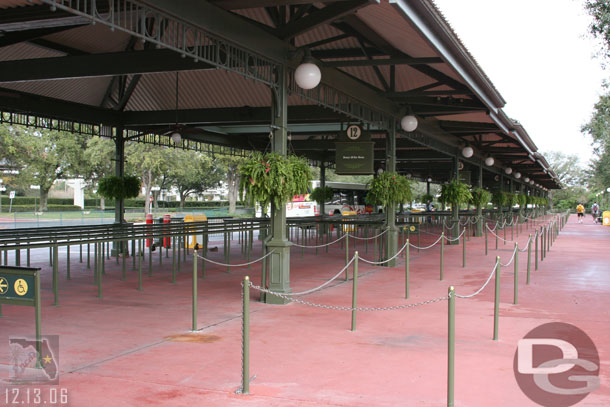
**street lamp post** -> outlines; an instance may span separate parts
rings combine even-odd
[[[2,212],[2,192],[6,190],[6,189],[7,188],[2,185],[3,181],[3,179],[0,179],[0,212]]]

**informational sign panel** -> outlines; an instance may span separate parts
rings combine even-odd
[[[0,304],[14,304],[35,306],[38,274],[40,269],[0,266]]]
[[[371,140],[370,133],[364,131],[360,125],[354,124],[348,126],[344,132],[339,133],[336,144],[336,155],[335,159],[336,165],[336,173],[342,175],[369,175],[374,173],[374,144]]]
[[[374,142],[336,142],[336,168],[335,172],[340,175],[369,175],[374,173]]]

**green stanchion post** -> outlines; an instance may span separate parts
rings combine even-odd
[[[356,331],[356,311],[355,309],[357,305],[357,291],[358,269],[358,251],[355,251],[354,257],[353,272],[353,279],[352,302],[352,312],[351,327],[351,331]]]
[[[241,394],[249,394],[249,321],[249,312],[250,290],[250,281],[248,276],[245,276],[243,282],[243,293],[242,334],[242,355],[243,353],[242,362],[242,385]]]
[[[409,297],[409,275],[410,269],[409,271],[410,265],[410,246],[409,239],[406,240],[405,255],[405,298],[408,299]]]
[[[518,298],[518,257],[519,255],[518,244],[519,243],[515,242],[515,246],[514,269],[514,304],[517,304]]]
[[[59,259],[58,252],[58,248],[57,244],[54,244],[52,249],[53,253],[52,258],[53,256],[53,285],[54,301],[54,305],[57,306],[58,304],[58,263]]]
[[[97,296],[98,298],[102,298],[102,274],[101,270],[98,270],[97,275]],[[103,251],[101,250],[97,250],[98,254],[101,254],[102,259],[103,257]],[[98,267],[100,267],[102,263],[101,259],[97,261]],[[104,243],[102,241],[101,245],[103,248]]]
[[[152,277],[152,250],[153,240],[152,238],[149,247],[148,266],[148,276],[151,277]]]
[[[464,227],[463,230],[463,244],[462,242],[463,248],[463,268],[467,267],[466,266],[466,227]]]
[[[345,264],[347,265],[349,262],[349,233],[350,232],[346,231],[345,242]],[[347,270],[345,279],[347,282],[348,277]]]
[[[442,282],[443,278],[443,274],[444,258],[444,232],[442,232],[441,235],[440,244],[441,242],[440,253],[440,279]]]
[[[71,279],[70,266],[70,246],[69,244],[65,247],[67,247],[67,255],[66,259],[67,263],[66,265],[67,269],[66,268],[67,273],[66,277],[68,281],[69,280]],[[29,257],[28,259],[28,267],[29,265]]]
[[[498,229],[499,225],[500,224],[496,223],[496,226],[494,234],[495,236],[495,246],[496,252],[498,249],[498,241],[499,237],[498,236],[499,231]]]
[[[486,221],[484,224],[485,236],[485,254],[487,257],[488,253],[488,229]]]
[[[530,232],[529,236],[528,245],[528,249],[527,268],[527,273],[526,284],[529,285],[530,283],[531,262],[531,248],[532,236]]]
[[[197,251],[196,248],[193,252],[193,265],[192,288],[192,332],[197,330],[197,283],[198,274],[197,265]]]
[[[455,290],[453,286],[450,286],[448,292],[449,297],[448,302],[448,371],[447,394],[447,407],[454,407],[454,371],[455,363],[454,365],[455,353]]]
[[[172,283],[175,284],[176,282],[176,238],[177,237],[173,236],[171,245],[172,251]]]
[[[493,336],[493,340],[498,340],[498,332],[499,314],[500,292],[500,256],[496,256],[495,275],[495,286],[494,309],[494,323]]]
[[[534,257],[535,261],[535,270],[538,270],[538,237],[539,235],[537,229],[535,232],[535,253]]]
[[[126,247],[122,247],[123,250],[121,254],[122,258],[122,269],[121,280],[124,281],[126,280],[126,271],[127,253]]]
[[[138,239],[137,258],[138,256],[138,290],[141,291],[143,290],[142,271],[142,255],[143,241],[140,239]]]

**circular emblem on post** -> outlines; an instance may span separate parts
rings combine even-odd
[[[28,293],[28,286],[27,282],[23,279],[17,279],[14,284],[14,290],[17,295],[22,296]]]
[[[416,230],[415,226],[410,226],[410,231],[413,232]]]
[[[362,134],[362,128],[358,125],[349,125],[346,131],[347,135],[347,137],[351,140],[358,140]]]
[[[5,294],[8,290],[8,284],[7,280],[3,277],[0,277],[0,294]]]

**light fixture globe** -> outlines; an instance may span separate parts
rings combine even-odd
[[[530,181],[529,177],[525,177],[524,180],[525,183],[528,183]]]
[[[417,127],[418,125],[418,121],[416,117],[412,115],[405,115],[401,120],[401,128],[405,131],[410,132],[414,131]]]
[[[427,178],[427,182],[432,182],[432,178],[428,177],[430,178]]]
[[[493,166],[495,162],[494,158],[492,157],[487,157],[485,160],[485,165],[488,166]]]
[[[294,74],[297,85],[303,89],[307,89],[306,90],[315,88],[320,83],[321,79],[321,72],[319,68],[316,64],[309,62],[304,62],[298,66]]]
[[[529,181],[530,185],[534,185],[534,181],[532,180]]]
[[[506,167],[505,170],[504,170],[507,175],[513,174],[512,173],[513,171],[511,167]]]
[[[520,179],[521,178],[521,174],[520,172],[516,172],[514,175],[516,179]]]
[[[465,158],[469,158],[473,156],[474,152],[473,148],[469,146],[467,146],[462,149],[462,154]]]
[[[182,137],[180,133],[176,131],[171,134],[171,138],[172,140],[175,144],[179,144],[182,140]]]

